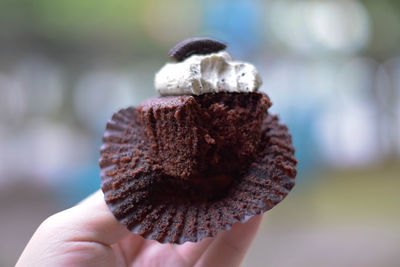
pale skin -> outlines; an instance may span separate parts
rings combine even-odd
[[[161,244],[156,241],[144,239],[140,236],[131,233],[116,220],[106,205],[102,192],[98,191],[77,205],[54,215],[45,220],[38,228],[25,248],[16,265],[20,267],[25,266],[118,266],[174,266],[178,267],[197,266],[239,266],[255,236],[263,216],[255,216],[244,224],[238,223],[234,224],[231,230],[219,232],[215,238],[206,238],[198,243],[187,242],[182,245]]]

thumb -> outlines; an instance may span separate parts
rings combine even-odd
[[[56,214],[48,218],[43,224],[46,226],[46,223],[52,229],[56,228],[63,231],[63,233],[60,237],[66,240],[97,242],[107,245],[112,245],[131,233],[123,226],[118,222],[107,206],[104,200],[104,196],[101,190],[99,190],[75,206],[71,208]]]
[[[65,210],[51,216],[40,225],[25,248],[18,262],[24,262],[24,259],[38,258],[38,255],[55,253],[58,247],[66,242],[77,241],[98,243],[105,246],[109,246],[119,241],[125,237],[132,234],[128,230],[117,221],[105,203],[103,194],[100,190],[95,193],[72,208]]]

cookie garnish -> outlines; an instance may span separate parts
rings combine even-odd
[[[218,52],[222,50],[226,49],[226,45],[223,43],[213,39],[209,38],[191,38],[183,41],[179,43],[170,50],[168,54],[169,57],[179,62],[183,61],[190,56],[194,54],[198,54],[202,55],[212,53]]]

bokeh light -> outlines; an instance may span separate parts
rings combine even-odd
[[[73,104],[78,119],[88,127],[97,132],[104,129],[104,122],[108,120],[115,110],[133,105],[131,104],[135,102],[135,97],[133,87],[133,81],[131,75],[126,74],[96,70],[89,73],[83,74],[81,78],[77,81],[76,87],[74,91]]]
[[[366,46],[369,42],[370,28],[369,16],[365,8],[359,1],[291,1],[285,0],[283,1],[273,1],[267,17],[267,22],[270,26],[275,38],[283,44],[296,52],[315,55],[316,52],[353,52],[358,51]]]

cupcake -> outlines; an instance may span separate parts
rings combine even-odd
[[[233,61],[222,43],[208,38],[193,38],[180,43],[170,51],[169,55],[177,62],[167,64],[155,75],[155,87],[161,96],[146,100],[138,106],[120,110],[112,116],[105,129],[99,162],[101,170],[102,188],[107,204],[117,220],[135,234],[164,243],[181,244],[188,241],[197,242],[206,237],[214,237],[218,231],[230,229],[235,222],[247,222],[252,216],[260,215],[278,204],[293,189],[297,162],[295,158],[291,137],[286,126],[279,122],[278,117],[267,112],[272,103],[267,95],[257,91],[262,83],[256,67],[248,63]]]

